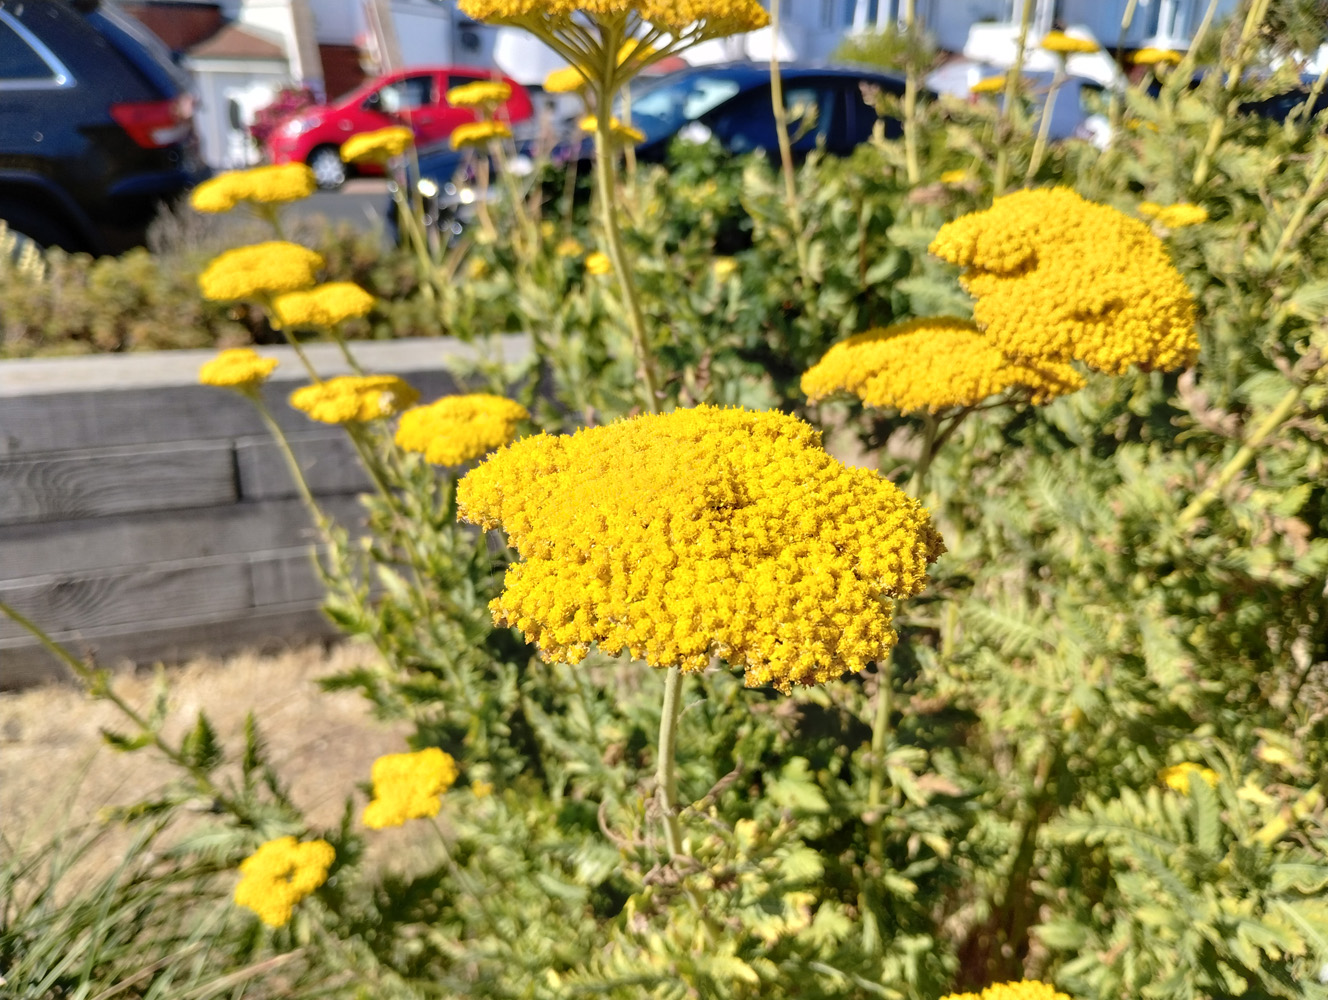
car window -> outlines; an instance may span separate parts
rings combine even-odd
[[[845,133],[846,145],[850,148],[868,140],[872,134],[879,117],[874,96],[871,102],[866,99],[865,86],[857,80],[848,79],[843,82],[842,93],[848,111]],[[886,119],[885,133],[887,137],[895,137],[892,133],[899,132],[898,124],[892,119]]]
[[[663,82],[635,96],[632,105],[632,124],[644,133],[648,141],[655,141],[672,135],[689,122],[695,121],[739,92],[741,86],[732,79],[704,74],[689,74],[682,79]]]
[[[433,75],[420,75],[407,78],[381,88],[377,92],[379,96],[379,110],[391,114],[413,110],[430,105],[433,101]]]
[[[743,94],[716,111],[706,122],[726,149],[738,154],[759,150],[773,150],[779,146],[769,86],[764,86]],[[829,135],[833,114],[833,94],[825,92],[819,86],[786,85],[784,94],[790,140],[796,151],[805,152],[815,148],[818,140]]]
[[[0,21],[0,80],[15,81],[53,80],[55,75],[51,67],[5,21]]]

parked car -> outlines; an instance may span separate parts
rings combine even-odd
[[[174,64],[162,42],[112,7],[85,1],[76,5],[60,0],[0,1],[0,216],[13,231],[38,244],[98,254],[118,252],[141,243],[158,209],[208,175],[199,153],[188,76]]]
[[[451,107],[444,98],[448,90],[469,83],[496,78],[491,72],[476,68],[436,67],[401,70],[372,80],[330,104],[304,109],[279,125],[269,137],[268,151],[273,163],[304,162],[310,166],[321,188],[333,189],[345,182],[348,168],[339,155],[340,145],[353,135],[399,124],[411,126],[420,147],[444,141],[458,125],[475,120],[473,109]],[[512,88],[512,96],[504,108],[506,117],[515,123],[532,116],[531,98],[522,86],[509,78],[502,77]]]

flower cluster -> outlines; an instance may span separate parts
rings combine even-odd
[[[969,321],[948,317],[913,320],[854,336],[835,346],[802,377],[801,388],[813,402],[839,391],[853,393],[869,406],[893,408],[905,413],[926,410],[933,413],[947,408],[976,405],[988,397],[1007,391],[1023,395],[1036,405],[1083,388],[1085,380],[1067,364],[1041,361],[1022,362],[1008,358]]]
[[[576,66],[570,65],[549,73],[543,84],[543,89],[548,93],[573,93],[579,91],[588,84],[588,77]]]
[[[559,242],[555,248],[555,253],[561,257],[580,257],[584,252],[584,248],[580,242],[573,237],[566,237]]]
[[[365,807],[362,819],[365,826],[375,830],[404,824],[407,820],[435,816],[441,808],[441,795],[454,784],[458,776],[455,760],[439,748],[433,747],[413,753],[391,754],[377,758],[372,769],[373,800]]]
[[[372,295],[352,282],[331,282],[306,290],[291,292],[276,296],[271,304],[279,321],[286,327],[316,326],[332,327],[348,319],[362,317],[372,309],[375,300]]]
[[[291,836],[284,836],[265,843],[239,866],[242,877],[235,889],[233,897],[236,904],[252,910],[269,926],[280,927],[289,922],[294,905],[314,891],[326,881],[327,873],[335,858],[335,850],[328,842],[320,840],[299,843]]]
[[[1100,51],[1100,45],[1091,39],[1077,38],[1058,31],[1052,31],[1045,35],[1039,45],[1044,50],[1063,55],[1076,54],[1092,54]]]
[[[646,136],[639,129],[625,124],[615,117],[610,117],[609,130],[615,140],[624,143],[634,145],[644,142]],[[579,123],[581,130],[590,133],[597,132],[599,125],[597,117],[593,115],[589,115],[582,118]]]
[[[383,163],[403,155],[410,148],[414,141],[413,132],[409,128],[402,126],[390,126],[385,128],[353,136],[340,146],[340,156],[347,163]]]
[[[323,266],[324,260],[318,253],[293,243],[282,241],[270,241],[227,251],[214,258],[199,276],[198,283],[203,298],[216,301],[234,301],[306,289],[315,284],[317,271]]]
[[[700,407],[638,417],[567,436],[534,435],[503,448],[458,483],[458,516],[488,529],[503,526],[523,560],[508,569],[503,594],[490,604],[497,624],[515,626],[550,660],[578,663],[594,642],[612,656],[625,650],[654,666],[702,670],[714,654],[745,669],[747,685],[772,684],[781,690],[831,680],[886,655],[895,642],[889,598],[916,595],[927,583],[927,568],[945,549],[924,508],[874,471],[845,467],[823,451],[817,431],[786,413]]]
[[[1183,58],[1183,54],[1177,51],[1146,47],[1135,52],[1131,60],[1137,65],[1179,64]]]
[[[1191,776],[1197,776],[1211,787],[1215,787],[1219,780],[1218,774],[1211,769],[1192,762],[1184,762],[1163,768],[1158,775],[1158,779],[1169,788],[1184,794],[1189,794]]]
[[[972,94],[995,94],[1003,92],[1007,83],[1007,75],[1000,75],[982,78],[969,89]]]
[[[588,274],[596,276],[603,276],[612,272],[612,261],[604,252],[596,251],[586,256],[585,263],[585,269]]]
[[[949,995],[941,1000],[1072,1000],[1067,995],[1058,991],[1051,985],[1038,981],[1025,981],[996,984],[987,987],[980,993],[958,993]]]
[[[299,163],[268,165],[224,173],[205,181],[194,188],[190,195],[190,204],[197,211],[205,213],[222,213],[230,211],[243,201],[253,204],[274,204],[295,201],[310,196],[316,189],[316,182],[310,167]]]
[[[513,400],[491,394],[470,394],[445,397],[434,403],[409,410],[401,416],[395,438],[397,445],[407,451],[421,453],[429,463],[447,466],[460,465],[478,458],[514,439],[521,422],[529,419],[529,411]]]
[[[313,420],[330,424],[344,424],[364,422],[393,416],[415,403],[418,399],[418,391],[395,375],[368,375],[364,376],[343,376],[302,387],[291,394],[290,403],[292,407],[305,413]]]
[[[1173,229],[1201,224],[1209,220],[1209,214],[1203,206],[1183,202],[1166,205],[1143,201],[1138,207],[1139,213],[1144,217],[1153,219],[1164,228]]]
[[[975,298],[974,319],[998,349],[1010,357],[1026,361],[1083,362],[1096,370],[1121,375],[1133,364],[1147,370],[1171,370],[1192,364],[1199,351],[1192,296],[1160,240],[1146,224],[1108,207],[1087,201],[1067,188],[1020,191],[997,199],[989,209],[967,215],[943,226],[931,244],[931,253],[966,269],[960,281]]]
[[[463,13],[474,19],[521,23],[533,19],[569,20],[577,13],[593,17],[610,17],[634,14],[643,21],[665,30],[681,31],[703,22],[711,27],[711,37],[755,30],[769,24],[769,16],[755,0],[460,0],[459,5]]]
[[[449,89],[446,93],[446,100],[449,105],[459,108],[483,108],[491,110],[511,99],[512,91],[510,84],[496,80],[491,81],[485,80],[471,83]]]
[[[248,391],[263,383],[279,365],[276,359],[262,357],[250,348],[236,348],[222,351],[218,356],[202,365],[199,371],[200,384]]]
[[[504,123],[495,121],[477,121],[458,125],[452,132],[449,138],[449,143],[452,149],[457,150],[467,147],[477,147],[487,145],[490,141],[498,139],[509,139],[513,136],[510,127]]]

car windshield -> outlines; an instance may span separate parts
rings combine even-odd
[[[647,141],[654,141],[672,135],[689,122],[694,121],[738,93],[741,88],[738,82],[727,77],[690,73],[680,79],[663,82],[634,97],[631,112],[632,124],[645,134]],[[621,116],[621,105],[616,112]]]

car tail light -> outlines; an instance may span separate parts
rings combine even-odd
[[[112,117],[140,147],[151,149],[166,147],[184,140],[190,133],[193,110],[193,98],[186,95],[172,100],[137,102],[124,102],[112,104],[109,109]]]

